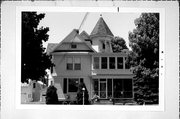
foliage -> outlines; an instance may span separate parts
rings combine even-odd
[[[128,59],[132,69],[135,76],[134,79],[134,83],[135,99],[137,102],[141,102],[141,104],[146,103],[144,102],[158,103],[159,83],[159,14],[157,13],[142,13],[139,18],[136,19],[135,22],[136,29],[129,33],[129,38],[130,46],[132,50],[133,51],[129,53],[129,55]]]
[[[56,87],[52,86],[50,86],[47,88],[46,95],[46,104],[58,104],[58,99],[57,92],[55,91],[57,91]]]
[[[27,82],[28,79],[37,80],[38,80],[46,75],[46,69],[51,67],[52,65],[51,60],[49,60],[52,58],[45,53],[45,48],[44,48],[42,43],[47,41],[48,40],[48,36],[47,32],[49,31],[49,28],[42,28],[44,27],[38,28],[38,27],[40,20],[42,20],[44,18],[45,14],[38,14],[35,12],[22,12],[22,66],[21,64],[22,71],[22,75],[21,82]]]
[[[85,105],[89,104],[89,96],[88,91],[84,83],[80,83],[78,86],[77,97],[76,96],[77,100],[77,104],[83,104],[83,91],[84,93],[84,104],[87,104]],[[81,89],[85,88],[85,90],[84,91]]]
[[[116,37],[113,39],[111,41],[112,48],[113,52],[120,52],[124,49],[128,49],[126,45],[126,43],[124,39],[120,37],[116,36],[118,37]]]

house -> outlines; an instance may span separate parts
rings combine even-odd
[[[104,20],[102,16],[101,16],[95,26],[90,35],[84,31],[80,33],[75,29],[64,38],[60,43],[54,44],[49,43],[47,49],[48,54],[52,55],[52,62],[56,65],[52,69],[52,76],[54,80],[54,84],[57,89],[58,99],[65,99],[67,95],[71,100],[75,100],[77,92],[78,87],[77,87],[80,82],[84,82],[88,91],[89,95],[89,100],[96,94],[103,100],[111,98],[118,99],[133,99],[133,80],[132,82],[133,75],[126,63],[127,51],[117,53],[113,53],[111,45],[111,40],[115,39],[113,34]]]
[[[34,102],[44,101],[45,103],[45,95],[43,98],[43,93],[44,95],[46,91],[46,87],[45,84],[44,84],[40,81],[29,80],[29,81],[28,85],[27,83],[22,83],[21,86],[21,103],[25,103]]]

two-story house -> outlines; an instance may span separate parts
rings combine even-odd
[[[54,84],[57,89],[58,97],[63,100],[67,95],[71,98],[69,99],[75,100],[77,92],[78,87],[77,87],[80,82],[84,82],[89,93],[89,98],[91,99],[95,93],[99,95],[100,99],[107,99],[111,97],[117,99],[133,99],[133,83],[132,79],[133,75],[130,71],[128,65],[126,65],[126,61],[127,53],[125,52],[113,53],[111,45],[111,41],[115,37],[101,16],[89,36],[84,30],[82,33],[75,29],[68,35],[58,44],[48,44],[47,52],[52,56],[52,60],[55,65],[53,68],[52,75],[54,80]]]

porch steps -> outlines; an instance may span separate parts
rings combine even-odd
[[[108,100],[109,99],[101,99],[98,101],[96,101],[92,104],[95,105],[113,105],[113,102]]]
[[[110,101],[107,99],[100,99],[100,100],[93,103],[93,105],[136,105],[136,103],[131,99],[114,99],[114,101]]]

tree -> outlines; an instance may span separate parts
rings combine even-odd
[[[84,104],[89,104],[89,96],[88,91],[84,83],[81,82],[78,86],[77,97],[76,96],[77,100],[77,104],[83,104],[83,92],[84,94]],[[85,90],[84,91],[82,90],[84,87]]]
[[[128,49],[126,45],[126,43],[124,39],[120,37],[116,36],[118,37],[116,37],[113,39],[111,41],[112,48],[113,52],[120,52],[124,49]]]
[[[47,41],[48,40],[48,36],[47,32],[49,31],[49,28],[45,27],[47,28],[40,27],[42,28],[38,28],[39,22],[44,18],[45,14],[38,14],[35,12],[22,12],[22,59],[21,68],[22,72],[21,73],[21,82],[27,82],[28,79],[37,80],[38,80],[46,75],[46,71],[44,71],[52,66],[51,59],[51,57],[47,55],[44,48],[42,43]]]
[[[46,93],[46,104],[58,104],[58,99],[57,92],[57,88],[52,85],[48,87]]]
[[[137,102],[141,102],[141,104],[142,104],[148,101],[148,102],[153,103],[158,103],[159,85],[159,14],[157,13],[142,13],[139,18],[136,19],[135,22],[136,29],[129,33],[129,38],[130,46],[132,50],[129,55],[128,59],[131,66],[131,68],[134,74],[134,83],[135,99]]]

